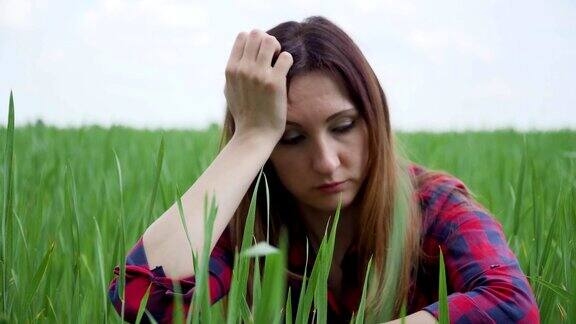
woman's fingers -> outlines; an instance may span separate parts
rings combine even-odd
[[[226,82],[224,92],[229,110],[236,126],[235,132],[249,134],[262,134],[279,138],[285,129],[287,110],[286,77],[287,72],[292,64],[292,56],[286,52],[281,52],[281,46],[276,38],[259,30],[255,29],[246,35],[244,48],[242,45],[240,34],[234,47],[235,54],[231,56],[229,65],[226,70]],[[280,53],[274,67],[272,67],[272,59],[276,53]],[[242,47],[242,56],[237,55]]]
[[[281,50],[281,46],[277,39],[273,36],[266,34],[262,40],[259,52],[257,58],[257,64],[264,67],[271,68],[272,66],[272,59],[273,55]]]
[[[263,32],[257,29],[253,29],[248,35],[245,49],[242,57],[242,61],[248,62],[252,62],[256,61],[257,56],[263,36],[261,35]]]
[[[273,69],[283,77],[287,75],[288,71],[293,64],[293,59],[292,55],[288,52],[286,51],[282,51],[284,52],[281,52],[275,64]]]
[[[281,52],[281,47],[280,43],[275,37],[268,34],[257,29],[253,29],[250,33],[242,32],[238,34],[234,43],[233,48],[227,63],[226,71],[229,73],[236,70],[241,60],[246,62],[255,61],[257,66],[272,67],[272,59],[275,54]],[[289,59],[284,58],[285,61],[281,62],[282,70],[286,72],[291,65],[291,55]],[[278,62],[274,65],[278,67]]]
[[[244,52],[244,50],[247,38],[247,33],[245,32],[240,32],[237,36],[235,41],[233,45],[233,48],[227,63],[227,69],[228,69],[238,64],[238,63],[241,59]]]

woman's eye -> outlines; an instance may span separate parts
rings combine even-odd
[[[302,135],[298,135],[296,136],[285,138],[281,138],[279,142],[282,144],[287,145],[294,145],[298,143],[303,140],[303,136]],[[334,132],[339,133],[345,133],[352,129],[355,125],[356,120],[354,120],[346,124],[342,125],[333,129]]]
[[[355,121],[355,120],[351,122],[342,126],[333,129],[333,130],[338,133],[344,133],[348,131],[354,127]]]
[[[298,135],[299,136],[295,136],[288,138],[281,138],[280,142],[281,144],[290,145],[296,144],[301,140],[302,136]]]

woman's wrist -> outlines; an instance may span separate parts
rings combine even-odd
[[[244,145],[252,146],[262,148],[267,148],[271,152],[276,145],[279,140],[281,136],[277,134],[270,132],[251,131],[251,132],[234,133],[232,137],[231,142],[238,143]]]

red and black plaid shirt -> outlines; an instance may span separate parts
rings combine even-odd
[[[519,265],[516,257],[507,244],[500,223],[485,209],[469,197],[465,185],[458,179],[451,176],[438,176],[419,187],[418,194],[423,212],[423,255],[428,256],[420,260],[416,279],[411,282],[408,306],[408,314],[424,309],[438,318],[438,260],[440,246],[444,254],[448,288],[449,315],[451,323],[499,323],[516,322],[539,323],[539,311],[531,288]],[[126,261],[126,289],[125,320],[134,321],[142,298],[151,282],[152,284],[147,309],[159,323],[171,323],[173,307],[173,286],[171,278],[166,277],[161,266],[149,269],[141,237],[128,254]],[[341,289],[342,299],[337,300],[329,286],[328,291],[329,322],[349,322],[351,314],[357,310],[361,295],[362,285],[356,274],[357,245],[353,244],[347,251],[342,262],[344,280]],[[229,292],[231,281],[233,256],[227,227],[212,252],[209,262],[209,283],[211,302],[215,303]],[[292,289],[292,297],[297,298],[306,259],[305,241],[296,238],[289,247],[288,284]],[[178,280],[183,293],[184,311],[188,310],[195,285],[195,276]],[[108,295],[117,312],[121,309],[117,286],[120,267],[116,266]],[[414,175],[424,171],[423,167],[412,163],[410,170]],[[312,260],[314,260],[313,251],[309,250]]]

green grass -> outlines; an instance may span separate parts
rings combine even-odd
[[[92,127],[60,129],[39,124],[14,128],[14,104],[11,96],[7,106],[8,125],[0,127],[2,220],[1,236],[2,303],[0,322],[120,322],[106,295],[113,271],[149,224],[180,197],[182,189],[190,187],[216,156],[219,132],[217,128],[200,131],[148,131],[117,127],[108,128]],[[533,288],[544,323],[568,322],[576,316],[576,261],[574,257],[576,224],[576,131],[518,133],[510,130],[492,132],[435,133],[402,133],[398,135],[410,159],[427,167],[445,170],[462,179],[479,199],[502,223],[508,240]],[[192,314],[185,314],[180,319],[190,322],[236,323],[240,321],[302,323],[311,313],[321,323],[326,317],[326,283],[334,241],[334,230],[329,228],[316,264],[307,264],[309,278],[297,304],[290,304],[282,268],[286,265],[287,242],[285,235],[278,247],[252,241],[252,229],[248,225],[241,251],[237,250],[228,310],[224,314],[219,304],[207,306],[206,263],[206,250],[194,259],[200,259],[198,296],[194,296]],[[254,286],[258,298],[249,306],[244,296],[249,260],[264,262],[263,270]],[[216,206],[210,206],[206,199],[205,218],[208,227]],[[266,190],[265,174],[258,175],[258,190]],[[359,324],[365,317],[361,307],[354,320]],[[253,224],[253,209],[246,223]],[[298,310],[294,319],[287,309]],[[140,318],[149,317],[143,309]]]

